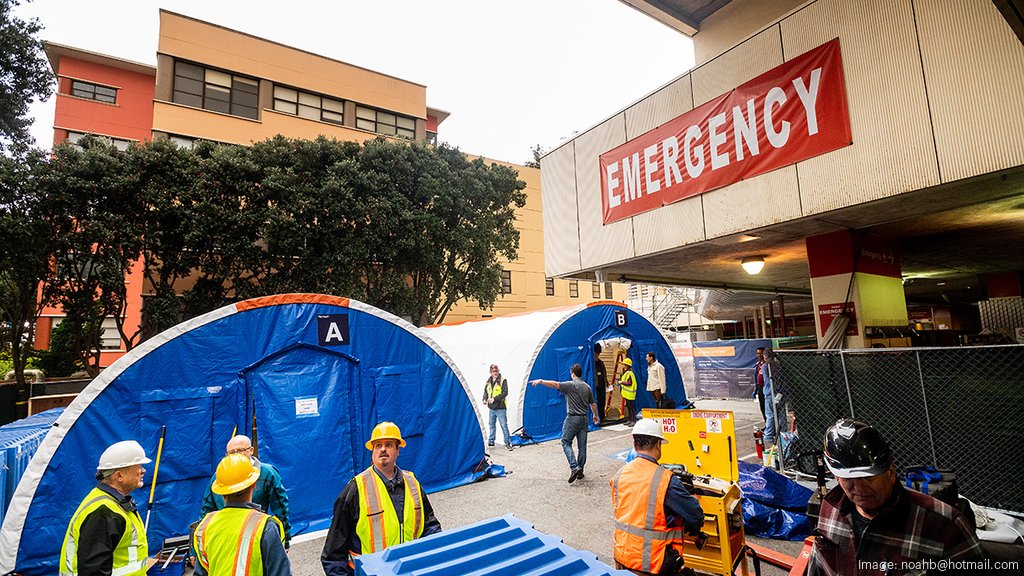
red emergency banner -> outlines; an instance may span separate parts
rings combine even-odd
[[[603,222],[607,224],[850,145],[852,139],[839,42],[837,38],[781,65],[641,136],[601,155],[600,160]]]

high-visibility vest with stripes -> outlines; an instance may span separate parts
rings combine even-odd
[[[621,395],[624,400],[635,400],[636,394],[636,388],[637,384],[635,374],[630,370],[623,373],[620,379],[621,385]]]
[[[101,507],[105,507],[124,518],[126,524],[125,531],[113,551],[112,576],[141,576],[146,573],[147,565],[148,546],[144,526],[138,512],[126,512],[114,497],[97,487],[90,491],[73,514],[65,536],[60,555],[60,576],[78,576],[78,547],[82,525],[88,516]]]
[[[495,398],[501,395],[503,389],[501,381],[493,382],[489,379],[487,385],[486,383],[485,389],[488,398]]]
[[[400,522],[385,484],[371,466],[355,478],[360,501],[359,518],[356,524],[356,533],[360,541],[362,554],[369,554],[397,544],[419,538],[424,531],[424,517],[422,489],[412,472],[402,471],[405,490],[403,517]]]
[[[263,572],[261,542],[267,521],[277,522],[283,545],[284,530],[280,520],[255,509],[238,507],[227,507],[210,513],[205,516],[196,529],[193,540],[198,560],[209,576],[261,576]]]
[[[623,467],[611,481],[612,509],[614,520],[614,556],[618,562],[629,569],[657,573],[661,570],[667,547],[673,544],[681,554],[682,538],[682,529],[668,529],[664,512],[664,504],[671,474],[667,469],[644,458],[638,457]]]

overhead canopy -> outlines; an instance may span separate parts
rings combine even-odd
[[[331,296],[295,294],[249,300],[225,307],[168,330],[131,351],[96,378],[55,423],[20,482],[0,532],[0,573],[53,574],[70,515],[93,485],[98,458],[106,446],[125,439],[137,439],[154,461],[162,427],[166,430],[148,536],[151,551],[167,536],[187,534],[189,523],[198,520],[203,495],[233,430],[255,436],[260,460],[277,466],[288,492],[293,535],[328,528],[334,500],[350,477],[370,465],[370,453],[362,446],[378,421],[397,422],[408,445],[400,451],[399,466],[415,472],[427,492],[471,482],[476,465],[484,458],[480,414],[467,395],[467,387],[453,364],[430,340],[405,321],[360,302]],[[145,517],[154,464],[149,464],[146,476],[147,485],[133,494]]]
[[[530,379],[570,380],[570,367],[577,362],[583,367],[583,378],[594,390],[596,399],[603,403],[604,390],[595,388],[594,343],[623,338],[630,342],[627,354],[632,360],[639,384],[636,405],[638,409],[654,406],[653,398],[646,392],[647,372],[646,353],[653,351],[666,370],[667,396],[681,404],[686,402],[682,379],[669,344],[655,325],[620,302],[600,301],[591,303],[455,324],[430,327],[423,329],[451,358],[465,377],[475,400],[481,402],[490,364],[497,364],[510,385],[507,402],[509,429],[514,432],[520,429],[535,440],[559,437],[565,414],[564,399],[555,390],[541,386],[533,387],[527,385]],[[607,366],[610,379],[613,367]]]

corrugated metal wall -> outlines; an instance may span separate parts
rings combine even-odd
[[[613,262],[770,225],[1024,164],[1024,49],[988,0],[863,0],[818,0],[805,6],[568,143],[542,160],[543,171],[559,171],[555,178],[544,177],[545,236],[547,261],[558,266],[547,269],[549,274],[562,274],[600,267]],[[602,226],[598,156],[784,62],[839,36],[840,40],[854,145],[606,226]],[[561,215],[572,202],[578,209],[579,231],[566,225],[571,219],[549,219],[549,207]],[[575,182],[564,174],[566,149],[574,149]],[[580,250],[579,269],[568,261]],[[691,82],[691,100],[687,102],[686,89]]]
[[[543,167],[541,171],[542,216],[544,232],[544,265],[546,274],[551,277],[580,269],[580,253],[579,228],[576,203],[574,143],[570,142],[546,156],[543,160]]]
[[[955,2],[940,0],[915,0],[915,9],[942,179],[946,182],[1024,164],[1024,47],[1004,21],[991,0],[967,0]]]

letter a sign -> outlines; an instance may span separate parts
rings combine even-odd
[[[615,322],[615,326],[620,328],[625,327],[628,325],[627,315],[625,310],[615,310],[614,313]]]
[[[318,342],[320,346],[337,346],[349,344],[349,323],[347,314],[337,314],[333,315],[317,315],[318,333]]]

